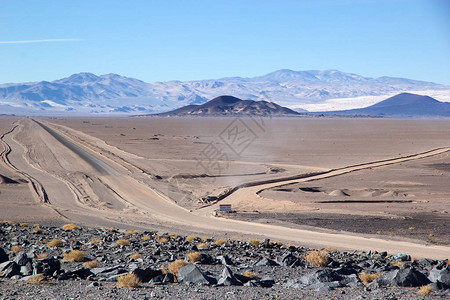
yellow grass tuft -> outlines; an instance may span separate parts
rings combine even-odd
[[[193,252],[191,253],[186,254],[187,258],[188,257],[189,262],[194,263],[200,261],[201,261],[202,256],[200,252]]]
[[[120,239],[116,241],[117,244],[121,246],[127,246],[131,244],[131,242],[129,240],[125,239]]]
[[[251,278],[259,278],[259,274],[255,272],[250,271],[246,271],[242,274],[246,277]]]
[[[135,274],[131,273],[117,277],[117,287],[124,288],[135,288],[139,286],[140,280]]]
[[[431,285],[423,285],[425,286],[421,286],[418,292],[420,295],[424,296],[429,295],[432,291],[433,290]]]
[[[195,240],[196,238],[197,240],[197,236],[193,235],[189,235],[191,236],[187,236],[185,239],[186,241],[191,242]]]
[[[129,256],[132,260],[136,260],[140,258],[142,258],[142,254],[138,253],[133,253],[135,254],[132,254]]]
[[[11,249],[14,253],[18,253],[22,250],[21,246],[17,245],[15,245],[11,247]]]
[[[175,262],[169,263],[168,268],[170,272],[171,273],[176,276],[178,275],[178,271],[183,267],[189,264],[189,263],[184,260],[176,260]]]
[[[39,234],[41,234],[43,231],[43,229],[38,226],[37,226],[33,228],[32,231],[33,232]]]
[[[37,257],[38,260],[42,259],[46,259],[48,256],[48,254],[46,253],[40,253],[42,254],[38,254]]]
[[[64,243],[62,243],[64,242],[58,239],[54,239],[50,241],[47,244],[48,247],[62,247]]]
[[[81,228],[75,224],[73,224],[69,223],[71,224],[66,224],[61,227],[63,230],[68,231],[77,230]]]
[[[127,235],[131,235],[139,233],[139,231],[135,229],[130,229],[126,231],[125,234]]]
[[[323,267],[327,265],[328,264],[330,259],[329,257],[329,253],[326,251],[324,250],[320,250],[322,251],[311,251],[305,258],[307,261],[319,267]]]
[[[146,236],[142,236],[141,239],[143,241],[147,241],[151,239],[152,238],[148,235],[144,235]]]
[[[28,227],[29,225],[29,223],[25,222],[21,223],[18,225],[21,227]]]
[[[168,271],[164,265],[161,266],[161,271],[163,274],[167,274],[168,272]]]
[[[363,283],[363,284],[367,286],[370,283],[376,279],[382,276],[382,274],[380,273],[367,273],[363,272],[363,273],[358,274],[359,277]]]
[[[405,264],[405,262],[399,261],[394,263],[391,265],[397,266],[399,268],[403,268]]]
[[[201,241],[207,242],[205,241],[211,240],[211,238],[206,236],[205,236],[201,238],[203,240]]]
[[[178,234],[174,233],[169,233],[168,236],[173,239],[177,239],[178,238]]]
[[[248,241],[250,242],[249,243],[255,247],[258,247],[260,244],[261,243],[260,240],[256,239],[252,239]]]
[[[99,263],[97,259],[96,259],[89,261],[85,262],[82,264],[84,267],[91,268],[95,268],[99,266]]]
[[[8,220],[4,220],[0,222],[3,223],[7,223],[8,225],[12,225],[16,224],[12,221]]]
[[[224,245],[227,241],[228,240],[223,239],[219,239],[215,241],[214,244],[220,246]]]
[[[77,250],[73,250],[71,251],[63,254],[64,260],[70,262],[82,262],[86,260],[85,254],[83,251]]]
[[[163,244],[167,244],[169,241],[169,237],[165,236],[158,236],[157,238],[157,242]]]
[[[198,245],[197,243],[197,248],[200,249],[205,249],[209,248],[209,244],[207,243],[199,243]]]
[[[42,284],[49,283],[46,279],[46,277],[42,274],[36,274],[28,279],[27,282],[31,284]]]
[[[96,244],[100,243],[101,239],[99,238],[90,238],[89,241],[90,243],[95,244]]]

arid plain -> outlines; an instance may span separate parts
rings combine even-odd
[[[446,120],[409,120],[354,118],[165,118],[159,117],[95,118],[34,118],[0,117],[2,149],[0,196],[0,219],[58,224],[70,221],[91,226],[106,226],[155,229],[178,232],[192,232],[231,237],[242,235],[264,237],[315,247],[334,247],[345,249],[402,251],[425,257],[447,258],[449,252],[450,190],[448,183],[450,178],[450,123]],[[231,204],[235,214],[216,214],[219,204]]]

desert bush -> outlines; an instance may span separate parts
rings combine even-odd
[[[168,236],[173,239],[177,239],[178,238],[178,234],[174,233],[169,233]]]
[[[47,244],[48,247],[62,247],[64,243],[62,243],[64,242],[58,239],[54,239],[50,241]]]
[[[167,244],[169,241],[169,237],[165,236],[158,236],[157,238],[157,242],[163,244]]]
[[[85,254],[83,251],[77,250],[73,250],[71,251],[63,254],[64,260],[70,262],[82,262],[86,260]]]
[[[131,244],[132,243],[128,240],[126,239],[120,239],[116,241],[116,245],[117,244],[121,246],[127,246]]]
[[[17,245],[15,245],[11,247],[11,249],[14,253],[18,253],[22,250],[21,246]]]
[[[197,236],[193,235],[189,235],[191,236],[187,236],[185,239],[186,241],[191,242],[195,240],[196,238],[197,240]]]
[[[131,235],[139,233],[139,231],[135,229],[130,229],[126,231],[125,234],[127,235]]]
[[[200,261],[201,261],[202,257],[201,253],[199,252],[192,252],[185,255],[188,257],[189,262],[194,263]]]
[[[63,230],[68,231],[77,230],[81,228],[75,224],[69,223],[71,224],[66,224],[61,227]]]
[[[84,262],[82,265],[85,267],[90,268],[95,268],[99,266],[99,263],[97,259],[95,259],[93,260]]]
[[[33,232],[39,234],[41,234],[43,231],[43,229],[38,226],[37,226],[33,228],[32,231]]]
[[[250,271],[246,271],[242,274],[246,277],[251,278],[259,278],[259,274],[255,272]]]
[[[140,280],[135,274],[131,273],[117,277],[117,287],[124,288],[135,288],[139,286]]]
[[[41,284],[48,283],[45,276],[42,274],[36,274],[28,279],[27,282],[33,284]]]
[[[171,273],[176,276],[178,275],[178,271],[183,267],[189,264],[189,263],[184,260],[176,260],[176,261],[169,263],[168,268],[170,272]]]
[[[425,286],[421,286],[418,292],[420,295],[424,296],[429,295],[432,291],[433,289],[431,285],[423,285]]]
[[[29,225],[29,223],[25,222],[21,223],[18,225],[21,227],[28,227]]]
[[[46,253],[40,253],[42,254],[38,254],[37,257],[38,260],[42,259],[46,259],[48,256],[48,254]]]
[[[252,246],[258,247],[260,244],[260,240],[255,239],[251,239],[250,241],[249,239],[249,244],[254,245]]]
[[[399,261],[396,262],[391,265],[396,266],[399,268],[403,268],[405,266],[405,262]]]
[[[134,253],[129,256],[129,257],[134,260],[136,260],[142,257],[142,254],[138,253]]]
[[[329,254],[327,251],[321,250],[323,251],[311,251],[305,258],[307,261],[315,265],[315,266],[322,267],[326,266],[329,262],[330,261]]]
[[[214,244],[219,246],[224,245],[227,241],[224,239],[219,239],[215,241]]]
[[[90,237],[89,242],[93,244],[97,244],[102,240],[100,238],[91,238]]]
[[[142,236],[141,239],[143,241],[147,241],[151,239],[152,238],[148,235],[144,235],[146,236]]]
[[[212,240],[212,238],[210,237],[205,236],[200,239],[205,242],[208,241]]]
[[[363,272],[363,273],[358,274],[358,276],[363,283],[363,284],[367,286],[370,283],[374,280],[382,276],[382,274],[380,273],[367,273]]]
[[[200,249],[205,249],[209,248],[209,244],[207,243],[199,243],[198,245],[197,243],[197,248]]]
[[[4,220],[0,222],[1,223],[7,223],[8,225],[12,225],[16,224],[12,221],[8,220]]]

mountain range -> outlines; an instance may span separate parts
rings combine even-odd
[[[401,78],[387,77],[371,78],[335,70],[317,71],[303,71],[279,70],[262,76],[248,78],[232,77],[208,80],[155,82],[149,83],[136,79],[113,74],[109,74],[98,76],[91,73],[81,73],[50,82],[46,81],[14,84],[0,84],[0,113],[35,114],[141,114],[164,112],[188,105],[199,105],[221,95],[232,95],[242,99],[263,100],[296,109],[313,104],[326,104],[330,99],[366,96],[382,96],[405,91],[444,91],[450,93],[450,86],[427,82]],[[355,102],[355,107],[361,107]]]

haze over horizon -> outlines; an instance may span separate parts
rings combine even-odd
[[[199,1],[183,5],[173,1],[135,1],[131,4],[96,0],[70,4],[52,1],[37,2],[28,1],[2,3],[0,23],[0,64],[2,68],[0,83],[13,83],[58,79],[80,72],[91,72],[98,75],[114,73],[151,82],[159,81],[212,79],[232,76],[251,77],[281,69],[304,70],[319,70],[334,69],[370,77],[391,76],[450,84],[450,23],[447,17],[450,10],[450,2],[442,0],[383,1],[362,1],[344,0],[261,2],[251,1],[241,2],[235,1],[219,2]]]

